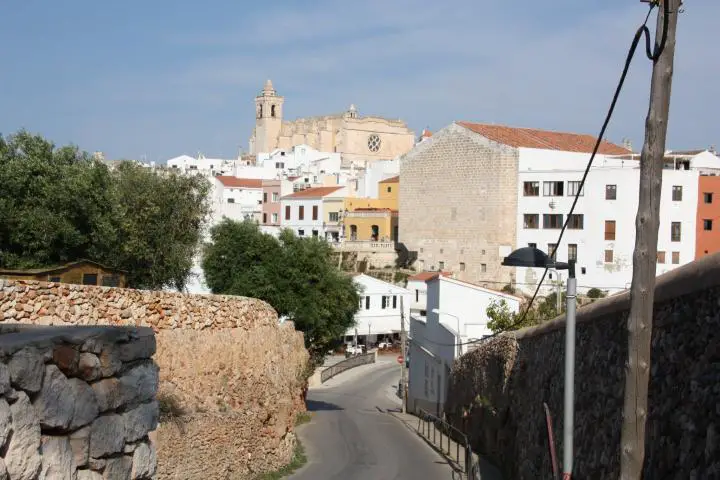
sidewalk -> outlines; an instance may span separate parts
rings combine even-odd
[[[418,417],[410,414],[398,412],[387,411],[405,425],[409,429],[413,431],[429,444],[434,449],[443,455],[457,471],[463,471],[465,463],[465,450],[463,446],[458,444],[446,436],[442,436],[436,434],[434,440],[432,432],[428,435],[423,435],[422,430],[418,431]],[[498,468],[488,462],[473,452],[473,458],[479,467],[480,475],[477,480],[503,480],[502,476]],[[442,449],[440,443],[442,437]]]

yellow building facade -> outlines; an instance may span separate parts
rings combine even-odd
[[[396,241],[398,237],[398,205],[399,177],[394,177],[379,182],[378,199],[362,198],[345,198],[343,224],[345,241]]]

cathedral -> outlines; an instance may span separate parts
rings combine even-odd
[[[288,149],[296,145],[304,144],[320,151],[342,153],[343,163],[353,163],[357,165],[365,165],[375,160],[390,160],[411,150],[415,142],[414,132],[409,129],[405,122],[372,116],[360,116],[353,104],[346,112],[341,114],[300,118],[293,121],[283,120],[283,109],[284,97],[278,95],[269,79],[261,92],[255,99],[256,109],[256,124],[249,141],[249,149],[251,154],[270,152],[278,148]]]

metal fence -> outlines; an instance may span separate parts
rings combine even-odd
[[[451,459],[454,452],[456,462],[463,470],[463,474],[470,480],[479,480],[479,469],[477,464],[475,463],[469,439],[466,434],[451,425],[438,417],[429,413],[421,408],[417,408],[416,413],[418,417],[418,424],[417,431],[434,445],[438,446],[441,452],[451,457]],[[452,449],[451,439],[456,443]],[[463,458],[460,457],[462,451]]]
[[[375,353],[368,353],[366,354],[356,355],[327,368],[321,372],[321,383],[325,382],[331,378],[342,372],[355,367],[366,364],[375,363]]]

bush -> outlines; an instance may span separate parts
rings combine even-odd
[[[607,294],[601,290],[597,288],[591,288],[587,293],[587,297],[594,299],[604,298]]]

